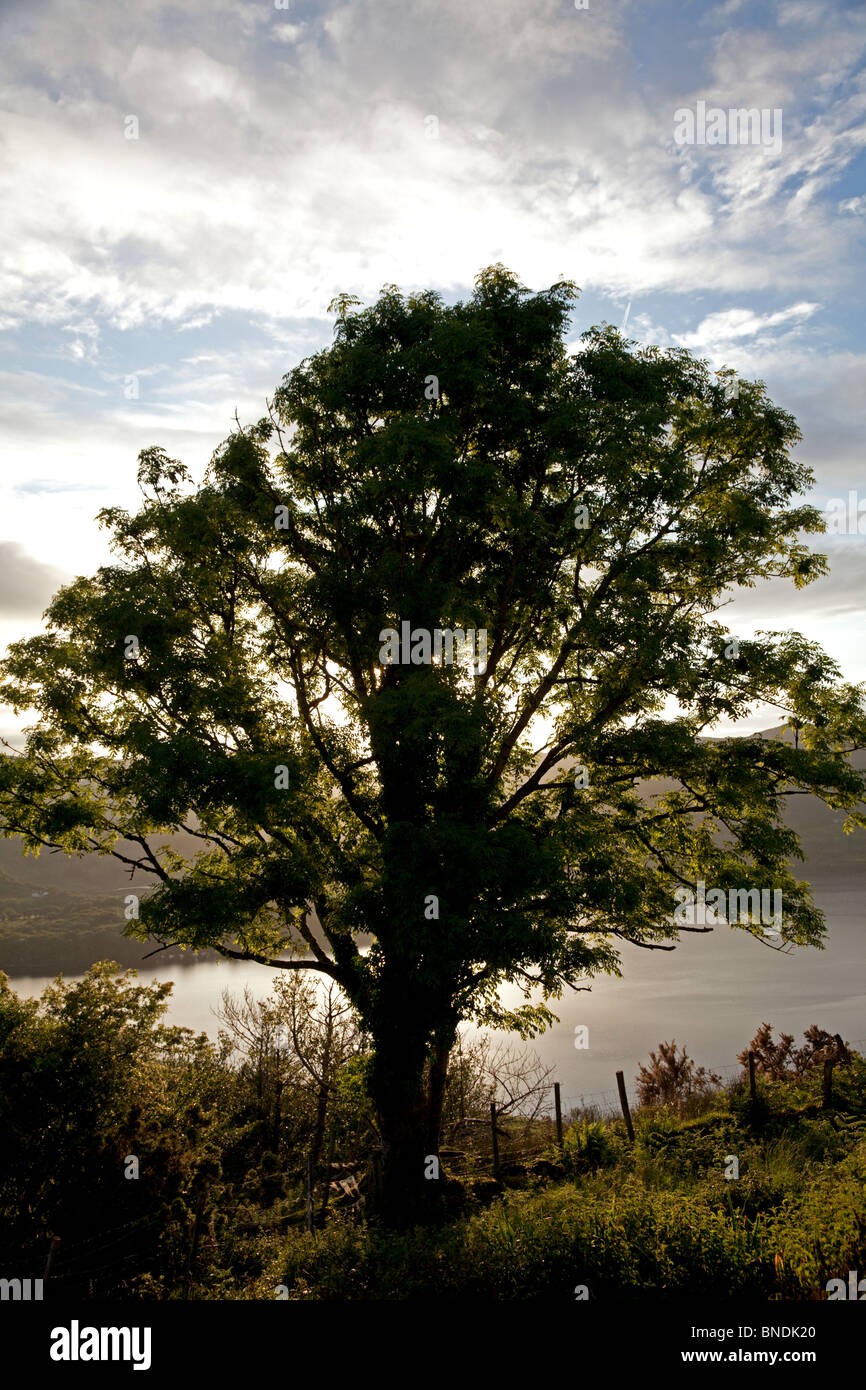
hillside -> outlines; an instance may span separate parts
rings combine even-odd
[[[96,960],[110,957],[125,966],[139,966],[145,953],[152,948],[121,935],[124,922],[124,896],[131,891],[127,883],[108,893],[74,892],[55,886],[44,886],[57,877],[56,871],[40,879],[34,874],[25,883],[5,870],[0,870],[0,969],[16,977],[25,974],[82,973]],[[41,862],[24,858],[16,844],[3,841],[4,861],[16,867]],[[178,951],[165,952],[162,959],[192,964],[192,957]],[[85,863],[82,877],[86,880],[93,868]]]

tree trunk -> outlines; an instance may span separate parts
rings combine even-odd
[[[333,1024],[332,1006],[329,1000],[326,1028],[320,1064],[320,1081],[317,1094],[316,1119],[311,1148],[314,1174],[318,1167],[326,1130],[329,1094]]]
[[[438,1105],[435,1115],[436,1139],[432,1142],[433,1120],[430,1092],[424,1088],[424,1074],[427,1058],[426,1037],[415,1027],[390,1027],[385,1038],[380,1038],[374,1061],[371,1082],[382,1145],[379,1183],[373,1207],[375,1212],[386,1225],[397,1228],[429,1223],[437,1219],[441,1211],[442,1183],[429,1159],[438,1157],[438,1121],[442,1110],[439,1081],[434,1087]]]
[[[417,1103],[402,1110],[379,1111],[379,1127],[383,1143],[378,1199],[376,1213],[387,1226],[399,1229],[410,1226],[427,1224],[434,1219],[439,1203],[439,1182],[425,1177],[427,1162],[427,1107],[423,1089],[419,1089]]]

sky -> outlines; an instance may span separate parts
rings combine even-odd
[[[41,629],[40,614],[59,585],[109,559],[107,536],[93,519],[104,505],[136,507],[138,451],[156,444],[200,473],[235,421],[259,420],[284,372],[332,341],[334,318],[326,306],[341,291],[372,303],[385,283],[437,290],[448,304],[467,297],[480,268],[501,261],[535,291],[566,277],[582,287],[569,331],[572,344],[593,324],[612,323],[637,342],[686,347],[711,363],[765,382],[771,398],[796,416],[804,436],[795,454],[815,471],[814,506],[845,500],[847,534],[812,538],[830,560],[831,574],[803,591],[773,580],[733,596],[724,616],[731,633],[794,628],[823,643],[849,680],[866,680],[866,485],[863,442],[866,387],[863,245],[866,222],[866,10],[861,0],[698,3],[690,0],[386,0],[222,0],[107,4],[102,0],[5,0],[0,25],[0,490],[0,645]],[[680,143],[683,110],[726,113],[735,107],[763,111],[773,142]],[[779,713],[763,709],[737,731],[778,723]],[[0,711],[0,735],[19,727],[9,711]]]

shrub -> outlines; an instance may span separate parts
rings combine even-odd
[[[584,1118],[581,1122],[573,1124],[566,1132],[563,1143],[563,1158],[567,1170],[572,1172],[608,1166],[616,1160],[616,1148],[607,1132],[606,1126],[598,1121],[590,1121]]]
[[[689,1058],[684,1047],[678,1056],[675,1040],[669,1043],[663,1042],[659,1044],[659,1053],[650,1052],[650,1066],[641,1065],[635,1082],[640,1105],[667,1104],[679,1106],[695,1095],[708,1095],[721,1085],[722,1077],[696,1065],[693,1059]]]
[[[748,1065],[748,1053],[753,1052],[755,1069],[773,1080],[783,1080],[792,1076],[801,1076],[811,1064],[816,1052],[827,1046],[838,1046],[841,1042],[843,1054],[848,1052],[848,1043],[843,1043],[839,1035],[834,1035],[814,1024],[804,1031],[805,1045],[795,1049],[793,1035],[781,1032],[777,1043],[772,1037],[773,1029],[771,1024],[763,1022],[747,1048],[738,1055],[738,1060],[745,1069]]]

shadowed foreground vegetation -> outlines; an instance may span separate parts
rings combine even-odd
[[[447,1218],[436,1228],[393,1233],[364,1216],[376,1135],[365,1081],[370,1051],[345,1000],[316,994],[297,977],[280,981],[267,1002],[224,998],[220,1042],[161,1023],[170,985],[143,985],[104,962],[77,984],[56,983],[37,1002],[19,999],[0,975],[0,1277],[41,1277],[52,1238],[60,1237],[45,1297],[123,1299],[594,1299],[707,1294],[778,1299],[825,1299],[827,1280],[866,1267],[866,1060],[857,1053],[834,1069],[832,1105],[822,1106],[822,1068],[809,1060],[828,1035],[812,1027],[799,1050],[764,1024],[756,1037],[757,1101],[743,1078],[726,1088],[666,1043],[639,1072],[638,1095],[653,1100],[634,1111],[636,1142],[630,1145],[622,1121],[573,1112],[561,1154],[551,1143],[551,1124],[540,1108],[550,1080],[542,1068],[484,1044],[452,1058],[441,1153]],[[503,1145],[520,1132],[538,1161],[504,1162],[498,1183],[489,1175],[482,1122],[494,1097],[503,1108]],[[307,1230],[307,1163],[313,1168],[314,1230]],[[735,1157],[740,1176],[726,1179]]]
[[[866,1265],[866,1061],[856,1054],[835,1087],[834,1110],[820,1110],[820,1074],[762,1083],[756,1108],[741,1083],[715,1094],[702,1115],[684,1120],[668,1109],[647,1107],[635,1115],[636,1142],[632,1150],[621,1122],[575,1121],[565,1141],[566,1180],[528,1190],[507,1191],[485,1210],[465,1215],[434,1235],[420,1231],[400,1237],[361,1227],[336,1226],[314,1239],[293,1233],[287,1242],[262,1240],[263,1275],[250,1290],[251,1296],[270,1297],[279,1281],[292,1299],[427,1298],[569,1299],[686,1294],[823,1300],[828,1280]],[[732,1182],[724,1177],[727,1155],[739,1156],[740,1179]]]

